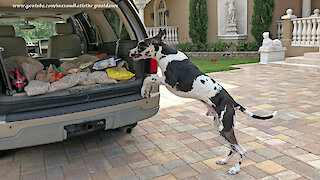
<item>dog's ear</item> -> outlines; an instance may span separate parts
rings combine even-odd
[[[160,43],[165,39],[166,35],[166,30],[164,30],[160,29],[158,34],[155,36],[151,38],[145,40],[146,43],[151,44],[158,44]]]
[[[160,29],[160,30],[157,36],[154,37],[154,43],[159,43],[163,41],[166,35],[166,30],[164,29]]]

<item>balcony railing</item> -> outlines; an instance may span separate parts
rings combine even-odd
[[[283,37],[283,22],[281,21],[277,21],[277,36],[280,41]]]
[[[292,38],[292,42],[291,45],[294,46],[304,46],[313,47],[320,46],[320,17],[310,17],[306,18],[296,18],[291,20],[293,24]]]
[[[174,45],[179,43],[178,38],[178,26],[166,26],[164,27],[147,27],[147,32],[149,37],[151,37],[155,36],[159,33],[160,29],[165,29],[166,31],[166,37],[164,41],[169,45]]]

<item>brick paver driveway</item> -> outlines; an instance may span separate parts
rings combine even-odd
[[[116,130],[92,134],[53,144],[7,151],[0,158],[0,180],[14,179],[120,179],[124,180],[147,179],[167,180],[176,179],[209,179],[304,179],[320,180],[320,73],[298,71],[254,64],[255,65],[243,65],[241,70],[209,74],[222,84],[237,101],[252,111],[262,115],[278,110],[278,116],[272,120],[264,121],[251,119],[239,112],[236,128],[236,134],[238,139],[247,150],[247,154],[239,174],[235,176],[227,175],[226,171],[235,163],[235,157],[226,165],[216,165],[215,161],[221,157],[225,156],[229,151],[223,138],[221,138],[212,124],[212,119],[205,116],[206,109],[202,104],[194,100],[178,98],[162,88],[161,109],[157,115],[147,120],[140,122],[130,136]]]

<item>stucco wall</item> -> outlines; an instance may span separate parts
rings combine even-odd
[[[218,40],[217,38],[218,34],[218,26],[217,5],[217,1],[219,0],[207,0],[208,19],[208,25],[207,36],[207,40],[210,42],[214,42]]]
[[[317,8],[320,9],[320,1],[318,0],[312,0],[312,13],[313,11],[313,10]]]
[[[299,17],[303,16],[302,15],[302,0],[275,0],[275,7],[273,15],[273,21],[271,25],[270,30],[271,38],[277,38],[277,21],[281,20],[281,17],[286,14],[286,10],[290,8],[293,9],[293,14]]]
[[[179,28],[179,33],[178,31],[179,37],[179,42],[187,42],[191,41],[189,37],[189,1],[187,0],[166,0],[167,8],[168,11],[169,9],[168,26],[178,26]]]
[[[188,35],[189,29],[189,1],[187,0],[166,0],[166,5],[169,12],[169,17],[167,17],[167,25],[170,26],[178,26],[179,28],[179,33],[178,31],[179,38],[179,42],[183,43],[186,42],[190,42],[189,33]],[[155,0],[153,0],[146,6],[145,11],[145,23],[146,27],[154,27],[154,21],[151,17],[151,15],[154,11],[154,6]]]
[[[154,8],[154,1],[156,0],[153,0],[147,4],[144,10],[144,19],[146,27],[152,27],[154,26],[154,22],[152,18],[151,17],[152,12],[153,14]]]
[[[183,43],[184,42],[190,42],[189,33],[188,35],[189,27],[189,0],[166,0],[167,8],[169,11],[168,26],[179,26],[179,41]],[[301,18],[302,10],[302,0],[275,0],[275,7],[273,15],[273,22],[270,28],[271,38],[277,38],[277,26],[276,21],[280,20],[281,16],[285,14],[286,10],[289,8],[293,9],[295,15]],[[217,3],[218,0],[207,0],[208,14],[208,27],[207,38],[209,42],[214,42],[218,41],[217,34],[218,36],[218,26]],[[153,0],[145,7],[145,23],[147,27],[154,27],[154,21],[151,17],[152,12],[153,14],[155,0]],[[248,24],[247,22],[248,36],[247,41],[253,41],[255,40],[251,33],[251,24],[252,16],[253,12],[254,0],[248,0]],[[320,0],[312,0],[312,10],[316,8],[320,8]]]

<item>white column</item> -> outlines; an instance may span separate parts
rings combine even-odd
[[[138,14],[143,24],[144,22],[144,9],[146,6],[151,0],[134,0],[134,2],[139,12],[138,13],[140,14]]]
[[[311,14],[311,1],[313,0],[303,0],[302,5],[302,17],[309,17]]]
[[[140,4],[138,5],[137,6],[138,10],[139,12],[138,13],[140,14],[138,14],[143,24],[144,24],[144,9],[146,5]]]

